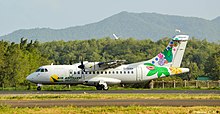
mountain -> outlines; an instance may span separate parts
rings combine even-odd
[[[27,29],[23,29],[15,31],[9,34],[4,36],[0,36],[0,39],[2,39],[10,41],[19,42],[22,37],[28,38],[28,39],[41,41],[43,42],[57,40],[64,40],[64,41],[80,39],[81,40],[94,38],[111,37],[113,33],[123,38],[133,37],[139,39],[143,39],[150,38],[156,41],[157,40],[164,37],[172,37],[175,33],[175,29],[179,29],[183,32],[188,34],[192,37],[203,39],[205,38],[209,41],[216,41],[220,39],[220,17],[215,18],[217,19],[210,20],[194,17],[185,17],[181,16],[165,15],[154,13],[137,13],[121,12],[98,22],[81,26],[69,27],[70,28],[60,29],[41,28]]]

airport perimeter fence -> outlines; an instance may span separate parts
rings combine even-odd
[[[159,81],[154,81],[152,80],[151,84],[150,82],[150,87],[151,89],[156,88],[220,88],[220,80],[216,81],[200,81],[196,80],[190,81],[185,80],[183,81],[174,81],[176,80],[170,81],[163,81],[165,80]]]

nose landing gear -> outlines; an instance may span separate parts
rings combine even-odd
[[[41,88],[42,84],[37,84],[37,90],[40,91],[41,91]]]

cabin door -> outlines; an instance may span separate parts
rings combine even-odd
[[[142,67],[138,66],[136,69],[136,80],[138,81],[142,81],[143,75],[142,71]]]

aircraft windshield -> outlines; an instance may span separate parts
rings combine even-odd
[[[47,72],[49,71],[45,68],[40,68],[35,71],[37,72]]]
[[[40,72],[41,69],[40,68],[36,70],[36,72]]]

